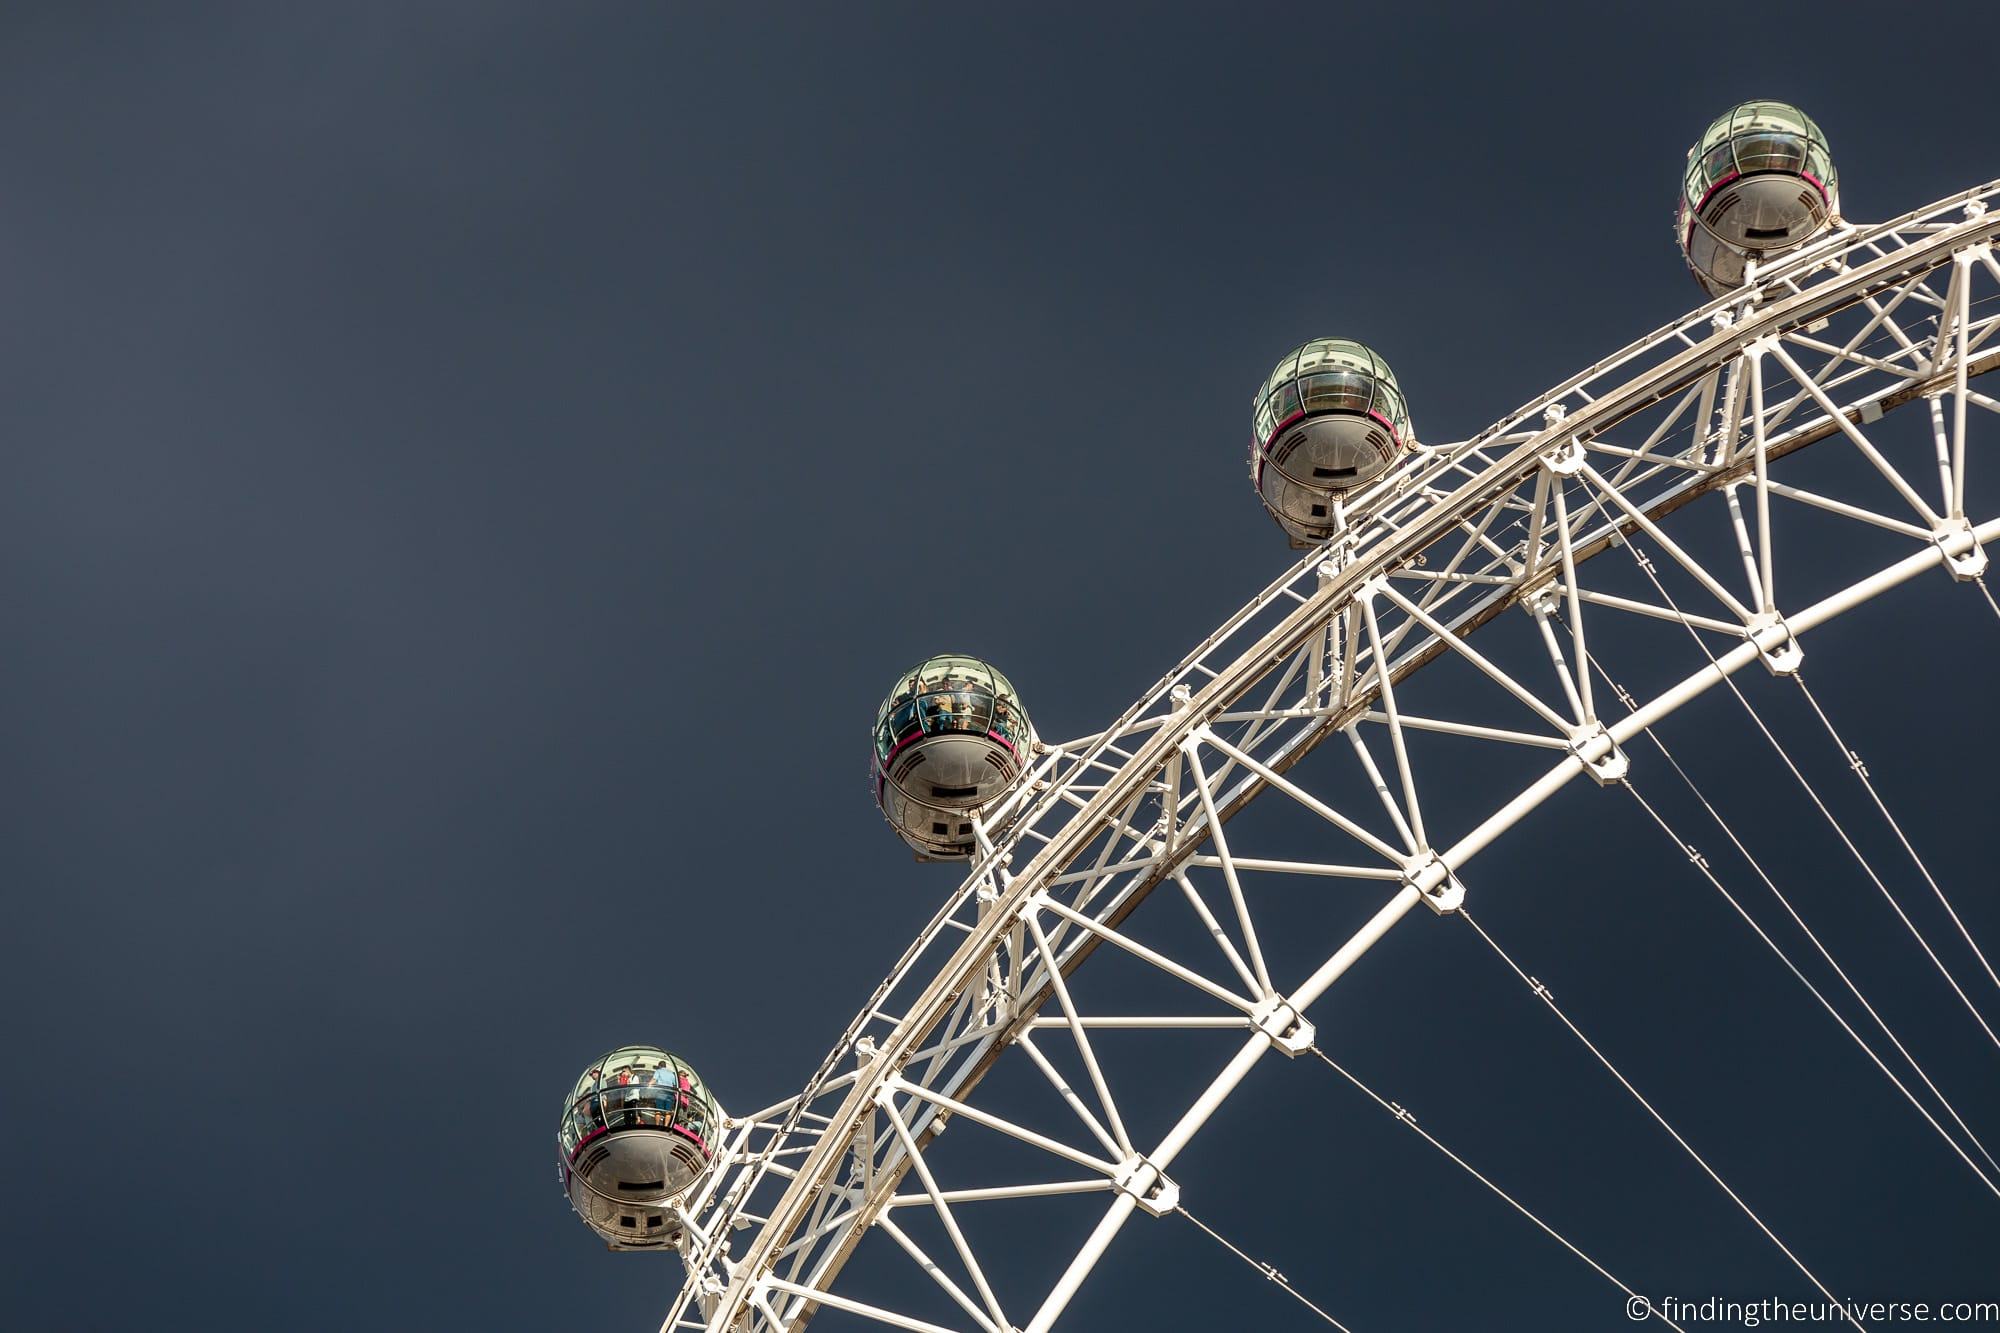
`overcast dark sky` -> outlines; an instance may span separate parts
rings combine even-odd
[[[556,1184],[551,1133],[566,1085],[603,1048],[652,1040],[686,1053],[737,1110],[795,1090],[955,877],[911,862],[868,803],[865,731],[889,678],[930,650],[983,652],[1015,677],[1044,735],[1093,731],[1292,558],[1243,479],[1247,395],[1281,351],[1320,333],[1365,337],[1398,368],[1424,439],[1457,439],[1699,300],[1668,234],[1682,152],[1711,115],[1746,95],[1798,100],[1830,133],[1852,217],[1884,218],[2000,172],[1992,134],[1993,7],[1549,7],[520,5],[11,5],[0,19],[0,537],[6,1049],[0,1325],[12,1328],[653,1328],[679,1275],[675,1260],[606,1254],[570,1214]],[[1578,791],[1492,856],[1485,914],[1839,1291],[1885,1299],[2000,1299],[2000,1202],[1985,1195],[1619,797]],[[1645,1291],[1799,1296],[1803,1284],[1458,928],[1416,920],[1327,1000],[1326,1042]],[[1272,1061],[1183,1165],[1188,1201],[1362,1332],[1622,1328],[1622,1298],[1320,1070]],[[1995,944],[1990,613],[1936,576],[1825,637],[1812,671],[1984,939]],[[1889,958],[1873,973],[1975,1124],[2000,1139],[1995,1053],[1923,972],[1766,766],[1731,809],[1797,824],[1771,852]],[[1310,1317],[1177,1221],[1133,1224],[1066,1328],[1311,1327]],[[1751,771],[1695,721],[1683,730],[1718,781]]]

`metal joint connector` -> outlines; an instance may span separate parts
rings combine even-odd
[[[1285,996],[1274,994],[1261,1001],[1251,1014],[1253,1025],[1270,1038],[1277,1049],[1288,1057],[1295,1057],[1312,1049],[1316,1039],[1315,1028]]]
[[[1629,761],[1601,721],[1586,727],[1580,727],[1571,733],[1568,748],[1583,764],[1589,775],[1601,786],[1610,786],[1622,782],[1629,772]]]
[[[1426,849],[1405,865],[1404,883],[1418,891],[1426,905],[1436,914],[1442,916],[1456,911],[1465,903],[1466,889],[1434,849]]]
[[[1540,460],[1542,466],[1553,475],[1564,477],[1576,476],[1583,468],[1585,461],[1584,450],[1578,438],[1572,436],[1542,454]]]
[[[870,1099],[871,1104],[878,1109],[889,1110],[893,1109],[893,1098],[895,1093],[902,1090],[905,1085],[900,1073],[892,1071],[876,1089]],[[870,1064],[877,1057],[871,1055]]]
[[[1987,568],[1987,558],[1973,531],[1969,519],[1961,517],[1940,522],[1932,533],[1932,540],[1943,556],[1946,570],[1956,581],[1967,582],[1983,576]]]
[[[1122,1163],[1113,1183],[1120,1192],[1130,1195],[1141,1209],[1156,1217],[1174,1212],[1178,1208],[1179,1189],[1177,1184],[1142,1154],[1135,1154]]]
[[[1800,669],[1803,659],[1803,651],[1790,628],[1779,614],[1774,611],[1760,613],[1746,627],[1750,641],[1758,648],[1765,668],[1774,676],[1791,675]]]

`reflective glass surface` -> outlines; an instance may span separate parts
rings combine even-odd
[[[690,1065],[670,1053],[655,1047],[633,1046],[610,1052],[583,1073],[566,1102],[559,1130],[559,1143],[566,1161],[586,1142],[606,1130],[644,1128],[673,1130],[694,1143],[705,1156],[712,1155],[721,1117],[715,1100]]]
[[[918,737],[953,733],[997,736],[1016,749],[1028,738],[1027,718],[1008,679],[979,658],[945,655],[931,658],[906,673],[880,707],[875,730],[875,759],[879,768],[902,745]]]
[[[1320,339],[1311,341],[1286,356],[1262,385],[1253,404],[1253,425],[1259,447],[1269,443],[1274,432],[1302,410],[1306,412],[1343,411],[1379,414],[1401,441],[1410,431],[1407,407],[1391,368],[1366,345],[1349,339]]]
[[[1301,383],[1302,403],[1307,410],[1322,410],[1343,409],[1365,412],[1372,406],[1376,382],[1360,372],[1334,372],[1309,376]]]
[[[1811,176],[1831,194],[1837,182],[1826,138],[1811,118],[1794,106],[1773,100],[1741,103],[1714,121],[1690,151],[1683,191],[1685,203],[1696,209],[1716,186],[1742,174],[1761,171],[1784,171]]]

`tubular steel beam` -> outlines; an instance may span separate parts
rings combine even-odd
[[[817,1267],[810,1290],[776,1279],[771,1266],[844,1161],[855,1133],[909,1057],[926,1045],[1032,904],[1152,787],[1188,740],[1301,650],[1384,571],[1405,567],[1459,526],[1465,516],[1501,504],[1537,472],[1542,455],[1693,387],[1764,339],[1882,293],[2000,232],[1998,214],[1939,229],[1769,305],[1747,305],[1739,320],[1610,389],[1533,433],[1495,438],[1518,441],[1430,506],[1377,525],[1380,533],[1277,623],[1220,670],[1200,663],[1198,656],[1289,590],[1281,581],[1209,638],[1188,663],[1210,678],[1177,712],[1144,721],[1143,740],[1012,878],[892,1029],[871,1061],[853,1075],[844,1099],[746,1251],[730,1265],[729,1283],[709,1310],[711,1330],[734,1330],[741,1315],[766,1305],[755,1293],[776,1290],[808,1300],[793,1320],[801,1326],[817,1302],[876,1316],[878,1312],[824,1291],[871,1218],[887,1206],[908,1160],[879,1174],[838,1248]],[[1380,697],[1382,679],[1401,679],[1533,589],[1523,583],[1496,593],[1456,623],[1426,623],[1432,639],[1396,663],[1378,662],[1373,677],[1297,738],[1268,772],[1278,774]],[[1604,535],[1567,553],[1567,569],[1601,551],[1625,528],[1645,524],[1798,448],[1837,432],[1852,432],[1861,407],[1840,408],[1827,401],[1828,417],[1636,508]],[[1523,814],[1585,769],[1582,760],[1570,754],[1443,855],[1455,869]],[[1163,1170],[1273,1041],[1260,1029],[1148,1159]],[[1787,619],[1801,632],[1945,559],[1942,547],[1934,545]],[[1609,728],[1618,741],[1757,658],[1757,645],[1746,642]],[[1317,997],[1422,896],[1406,885],[1365,929],[1324,964],[1293,997],[1300,1009]],[[1128,1191],[1115,1203],[1027,1329],[1046,1331],[1137,1202]],[[961,1063],[951,1089],[962,1100],[1017,1030],[1032,1022],[1052,990],[1046,977],[1038,991],[1022,997],[1007,1029],[986,1037],[980,1056]],[[1198,829],[1157,859],[1113,904],[1103,923],[1113,926],[1194,854],[1206,837]],[[1964,380],[2000,364],[1998,349],[1870,402],[1877,414],[1934,388],[1952,390],[1965,402]],[[1210,820],[1214,830],[1268,783],[1268,774],[1253,772]],[[994,860],[1023,846],[1012,837],[973,871],[998,883]],[[1062,967],[1071,971],[1100,941],[1079,935]],[[1115,728],[1101,735],[1091,761],[1102,768]],[[1981,525],[1974,534],[1981,543],[2000,536],[2000,520]],[[1562,567],[1545,561],[1537,582],[1553,580]],[[1639,356],[1638,345],[1607,364],[1620,365]],[[1595,367],[1554,396],[1560,397],[1601,369]],[[1342,664],[1343,682],[1351,678],[1352,650]],[[887,1321],[911,1328],[930,1327],[898,1317]],[[684,1292],[668,1322],[689,1303]],[[815,1093],[810,1084],[795,1118]]]

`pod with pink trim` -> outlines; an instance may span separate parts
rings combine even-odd
[[[1253,433],[1250,452],[1251,478],[1262,502],[1297,548],[1325,541],[1336,529],[1341,496],[1383,473],[1413,441],[1407,404],[1392,370],[1371,348],[1354,340],[1327,338],[1307,342],[1280,361],[1253,400]]]
[[[1010,681],[983,659],[964,655],[945,654],[928,658],[900,676],[876,713],[871,778],[876,801],[889,823],[922,859],[965,859],[976,849],[975,820],[1005,794],[1025,770],[1034,737],[1029,719]]]
[[[577,1215],[614,1250],[641,1250],[675,1246],[684,1238],[675,1203],[697,1185],[713,1166],[724,1119],[715,1099],[691,1066],[671,1053],[653,1046],[628,1046],[613,1050],[592,1063],[577,1081],[565,1102],[557,1134],[561,1183]]]
[[[1749,262],[1764,262],[1804,245],[1827,228],[1838,216],[1838,179],[1825,136],[1806,113],[1787,103],[1764,100],[1740,103],[1715,120],[1688,153],[1676,223],[1677,240],[1692,271],[1712,297],[1745,285]]]

